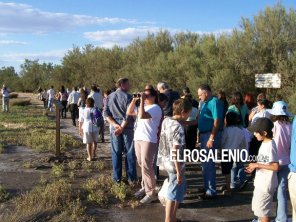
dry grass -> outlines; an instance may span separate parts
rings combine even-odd
[[[18,98],[18,94],[16,93],[10,93],[9,96],[10,99]],[[0,92],[0,98],[2,98],[2,94]]]
[[[21,98],[17,98],[15,99],[11,99],[9,103],[10,103],[10,106],[27,106],[31,104],[31,100],[29,99]]]
[[[21,123],[14,123],[6,122],[2,122],[1,125],[2,125],[6,128],[15,129],[25,129],[29,127],[25,125],[27,124]]]
[[[16,93],[10,93],[9,96],[10,99],[13,99],[18,98],[18,94]]]
[[[45,186],[39,186],[35,188],[31,191],[24,194],[14,199],[13,202],[15,204],[15,208],[1,218],[1,221],[5,222],[28,221],[48,221],[49,217],[53,221],[94,221],[93,219],[85,214],[85,207],[83,207],[79,197],[79,193],[75,193],[70,184],[65,180],[58,180],[54,182]]]

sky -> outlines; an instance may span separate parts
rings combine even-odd
[[[184,31],[195,32],[201,34],[231,32],[234,28],[238,28],[242,17],[251,19],[266,7],[275,5],[280,0],[162,0],[40,0],[6,1],[0,0],[0,67],[13,66],[18,73],[21,65],[26,59],[49,63],[59,64],[65,54],[75,46],[82,47],[88,44],[100,47],[110,48],[115,45],[125,47],[136,38],[144,38],[148,33],[156,33],[160,30],[167,30],[173,33]],[[296,0],[283,0],[279,2],[287,8],[296,9]]]

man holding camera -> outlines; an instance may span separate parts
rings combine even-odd
[[[128,94],[130,87],[129,80],[126,78],[120,78],[117,82],[117,90],[109,95],[106,101],[106,105],[104,109],[103,115],[110,125],[110,132],[112,155],[113,177],[114,182],[121,182],[122,178],[122,152],[125,152],[126,171],[126,175],[129,182],[133,182],[137,179],[135,153],[133,140],[134,136],[134,120],[132,116],[127,116],[126,114],[127,108],[132,99],[132,95]]]

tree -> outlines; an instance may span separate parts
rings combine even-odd
[[[14,69],[14,67],[2,67],[0,70],[0,81],[1,87],[4,83],[10,90],[14,91],[18,91],[21,90],[20,83],[19,85],[20,80],[19,76],[17,74]]]

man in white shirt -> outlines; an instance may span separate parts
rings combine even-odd
[[[95,108],[97,107],[102,113],[103,107],[103,97],[100,91],[97,87],[96,85],[92,85],[90,95],[89,93],[88,98],[92,98],[94,101],[94,106]],[[100,127],[101,129],[99,133],[100,135],[101,142],[103,143],[105,142],[104,135],[104,126]]]
[[[77,104],[79,99],[79,93],[77,91],[77,87],[73,87],[73,89],[68,98],[68,105],[70,109],[72,122],[73,126],[76,126],[76,118],[78,118],[78,114],[79,112]]]
[[[51,112],[52,110],[53,102],[55,95],[54,87],[52,85],[51,87],[47,92],[48,104],[48,108]]]
[[[94,85],[91,87],[91,91],[89,95],[88,94],[88,98],[93,98],[94,100],[94,104],[95,102],[94,106],[98,108],[98,109],[102,111],[103,107],[103,97],[100,91],[100,89],[99,91],[96,85]]]

